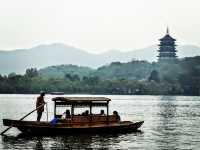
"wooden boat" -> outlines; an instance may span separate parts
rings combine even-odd
[[[112,115],[109,115],[109,102],[112,101],[108,98],[102,97],[57,97],[52,99],[54,102],[54,120],[50,121],[43,121],[39,122],[35,121],[25,121],[19,120],[3,119],[3,124],[6,126],[10,126],[18,128],[21,132],[31,134],[40,134],[44,135],[49,134],[54,134],[85,133],[121,133],[137,131],[145,121],[134,122],[128,121],[120,121],[118,116],[116,114]],[[57,113],[57,109],[61,107],[66,107],[71,109],[71,114],[65,115],[65,118],[61,118],[62,115]],[[91,110],[95,107],[106,107],[107,114],[93,114]],[[89,108],[88,114],[75,114],[74,112],[75,108]]]

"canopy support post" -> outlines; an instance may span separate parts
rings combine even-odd
[[[92,121],[92,104],[89,105],[90,109],[90,124]]]
[[[74,112],[74,105],[71,105],[71,120],[73,120]]]
[[[90,103],[90,116],[92,113],[92,105]]]
[[[107,101],[107,123],[109,123],[109,101]]]
[[[56,118],[56,102],[55,100],[54,107],[54,118]]]

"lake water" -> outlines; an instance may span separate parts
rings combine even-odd
[[[176,149],[200,149],[200,97],[169,96],[121,96],[105,95],[112,99],[110,106],[110,112],[117,110],[120,115],[122,120],[145,120],[140,132],[124,134],[119,134],[111,135],[113,134],[91,135],[84,134],[76,135],[54,136],[44,136],[40,137],[34,136],[23,136],[17,129],[13,128],[7,132],[7,136],[0,136],[0,149],[129,149],[156,150],[167,149],[171,150]],[[35,100],[38,95],[0,95],[0,127],[1,131],[6,128],[2,124],[2,118],[18,119],[35,108]],[[50,120],[53,110],[53,104],[50,99],[54,96],[48,95],[44,98],[48,103],[48,114]],[[35,120],[36,116],[35,112],[25,120]],[[42,120],[46,120],[46,112],[44,112]]]

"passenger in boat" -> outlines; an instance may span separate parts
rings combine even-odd
[[[121,119],[117,111],[113,111],[113,115],[116,116],[116,119],[119,123]]]
[[[71,117],[70,112],[70,110],[68,109],[63,113],[62,118],[63,119],[67,119]]]
[[[45,93],[46,92],[41,91],[43,92],[41,92],[39,97],[37,97],[36,106],[36,108],[38,108],[37,110],[37,121],[39,122],[42,116],[43,111],[44,111],[44,105],[42,104],[46,104],[45,103],[44,99]],[[40,106],[42,107],[39,108],[38,109],[39,105]],[[40,105],[43,105],[43,106],[42,106]]]
[[[101,116],[105,116],[104,110],[101,110],[100,113]]]
[[[89,111],[87,110],[81,114],[84,116],[88,116],[89,115]]]
[[[89,115],[89,111],[87,109],[85,112],[86,117],[87,116]]]

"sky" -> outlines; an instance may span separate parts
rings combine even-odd
[[[61,43],[83,49],[89,52],[100,53],[108,50],[115,49],[126,51],[143,48],[151,45],[158,44],[158,39],[165,35],[167,26],[169,27],[170,33],[173,37],[177,39],[177,44],[192,44],[200,46],[200,0],[16,0],[0,0],[0,50],[8,50],[24,48],[30,48],[42,44]]]

